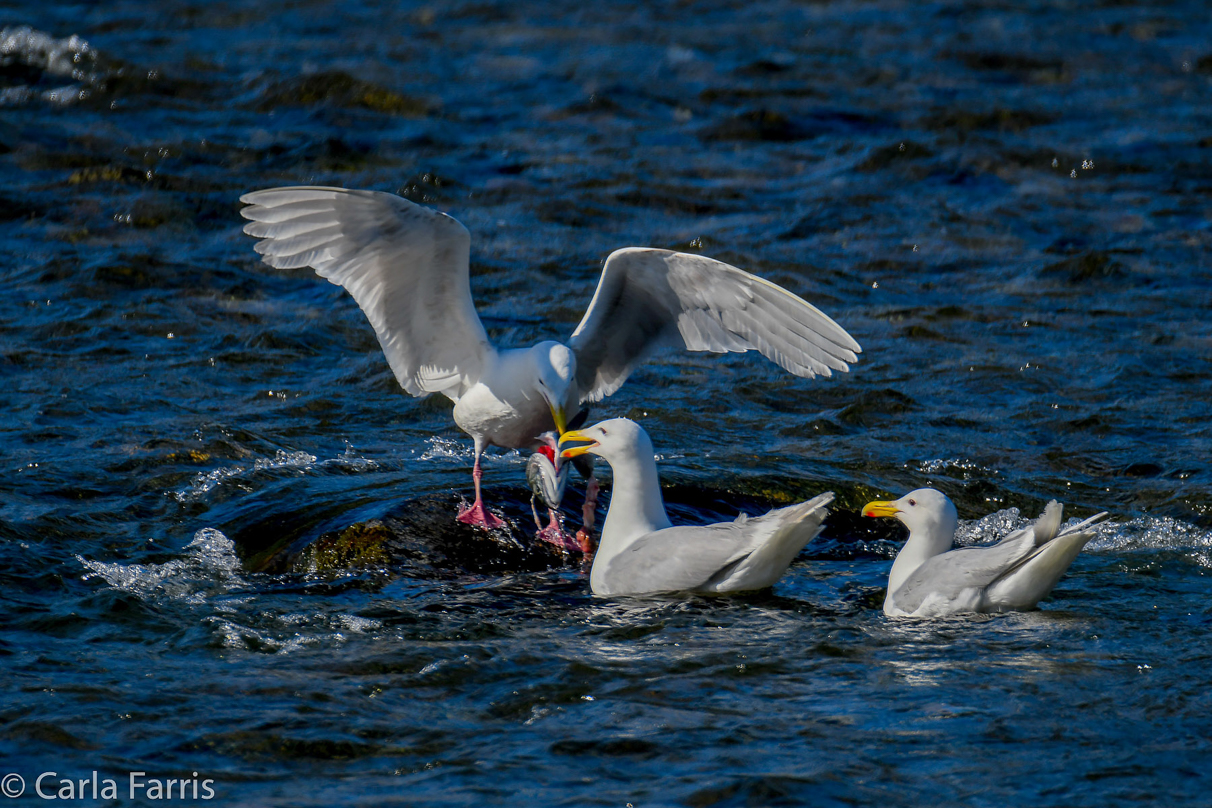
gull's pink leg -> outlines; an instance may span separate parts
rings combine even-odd
[[[481,486],[482,472],[480,466],[480,451],[477,445],[476,458],[473,470],[473,477],[475,488],[475,501],[470,507],[461,507],[456,520],[462,523],[480,527],[490,531],[504,527],[504,522],[489,512],[484,506],[482,501]]]

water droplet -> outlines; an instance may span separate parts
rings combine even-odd
[[[1081,167],[1084,170],[1090,170],[1094,168],[1094,160],[1083,160]]]
[[[898,150],[903,153],[906,149],[905,143],[901,142]]]
[[[912,250],[914,252],[918,252],[919,250],[918,245],[914,244]]]
[[[1077,173],[1076,169],[1072,169],[1070,175],[1071,178],[1075,178],[1077,177]]]
[[[174,339],[176,335],[172,332],[168,332],[167,335],[167,339]]]
[[[874,281],[873,283],[872,281],[872,288],[874,289],[878,289],[879,287],[879,283],[878,281]]]
[[[1054,157],[1051,164],[1053,168],[1057,168],[1058,166],[1058,159]]]

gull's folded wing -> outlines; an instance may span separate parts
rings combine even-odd
[[[753,552],[757,543],[746,532],[742,523],[724,523],[700,527],[684,526],[666,528],[646,535],[611,559],[604,573],[606,591],[597,594],[646,594],[697,590],[718,577],[724,577]]]
[[[820,310],[779,286],[724,263],[701,256],[648,248],[627,248],[613,252],[607,260],[593,300],[569,343],[577,357],[577,381],[584,401],[597,401],[619,389],[634,367],[660,347],[681,342],[691,351],[730,352],[756,350],[796,376],[809,377],[847,370],[862,349],[848,333]]]
[[[400,384],[414,396],[440,391],[455,400],[477,381],[494,351],[472,302],[469,280],[469,234],[462,224],[451,217],[388,193],[319,187],[290,187],[257,191],[241,196],[243,217],[250,220],[243,231],[262,240],[254,246],[265,262],[277,268],[312,267],[319,275],[348,290],[372,324],[389,363]]]
[[[1014,533],[1011,538],[994,545],[976,546],[957,549],[930,558],[914,571],[892,595],[895,607],[907,614],[914,614],[928,599],[947,601],[958,600],[975,591],[983,590],[1016,564],[1030,555],[1035,547],[1033,529],[1023,529]]]

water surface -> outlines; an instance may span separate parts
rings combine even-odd
[[[608,9],[543,2],[438,4],[169,2],[2,5],[0,43],[0,241],[7,259],[0,311],[0,658],[0,774],[86,776],[209,777],[223,805],[600,805],[1050,805],[1193,804],[1206,799],[1212,719],[1207,571],[1212,563],[1212,266],[1212,104],[1212,23],[1203,4],[797,2],[614,4]],[[498,451],[485,462],[488,495],[513,523],[513,539],[494,540],[451,524],[460,496],[470,496],[470,448],[440,397],[412,400],[397,387],[362,314],[343,291],[310,274],[264,267],[240,229],[238,195],[254,188],[311,183],[391,191],[454,214],[472,233],[472,290],[491,337],[503,346],[567,336],[579,321],[608,252],[632,244],[702,252],[777,281],[822,307],[864,345],[854,372],[827,380],[795,380],[759,357],[662,354],[595,412],[639,418],[654,437],[669,507],[679,521],[710,522],[835,490],[838,511],[774,590],[734,599],[596,600],[578,564],[530,544],[523,454]],[[1074,517],[1108,509],[1113,517],[1037,613],[919,623],[886,620],[878,610],[899,530],[855,515],[861,503],[928,483],[948,492],[960,507],[966,541],[988,540],[1059,497]]]

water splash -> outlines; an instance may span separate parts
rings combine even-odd
[[[321,466],[334,466],[351,472],[360,473],[376,471],[380,468],[378,463],[355,453],[352,445],[347,441],[344,453],[334,458],[322,462]]]
[[[426,449],[419,458],[422,461],[429,461],[437,459],[448,459],[473,460],[473,450],[470,444],[459,440],[437,436],[426,440]]]
[[[101,578],[111,586],[136,595],[144,599],[162,596],[191,603],[204,603],[213,595],[225,593],[245,583],[239,574],[240,566],[233,542],[217,529],[205,528],[198,531],[186,549],[186,557],[159,564],[130,564],[108,563],[75,556],[88,571],[82,578],[86,581]]]
[[[312,468],[317,460],[316,456],[303,451],[288,452],[284,450],[278,450],[273,458],[258,458],[253,464],[218,468],[195,475],[189,486],[184,489],[173,492],[174,498],[179,502],[184,503],[197,501],[226,480],[244,476],[251,473],[284,469],[299,469],[306,470]]]
[[[958,458],[932,459],[922,461],[916,465],[916,470],[923,474],[937,474],[950,471],[960,471],[962,479],[971,479],[971,472],[976,472],[983,476],[999,476],[998,470],[986,467],[970,459]],[[914,468],[913,464],[907,462],[904,468]]]
[[[283,654],[326,643],[343,643],[350,634],[367,634],[384,627],[381,621],[349,614],[316,612],[311,614],[297,613],[268,615],[269,625],[261,627],[240,622],[233,616],[211,615],[203,619],[203,623],[209,626],[222,647],[266,653]]]
[[[7,67],[18,65],[39,71],[44,79],[71,79],[75,84],[43,89],[28,85],[18,85],[4,88],[0,93],[0,106],[13,106],[27,103],[37,98],[52,104],[64,106],[85,98],[108,77],[108,72],[98,64],[97,53],[77,35],[59,39],[28,26],[7,26],[0,30],[0,65]]]
[[[1086,552],[1128,552],[1144,550],[1212,551],[1212,532],[1169,517],[1156,517],[1145,515],[1123,522],[1105,521],[1092,526],[1095,537],[1086,548]],[[961,521],[956,533],[956,544],[960,546],[992,543],[1000,540],[1012,532],[1032,524],[1035,520],[1021,515],[1017,507],[997,511],[977,520]],[[1064,527],[1071,527],[1083,520],[1078,517],[1072,517],[1064,522]]]
[[[422,461],[443,460],[458,460],[462,462],[474,462],[474,449],[472,444],[464,440],[436,436],[426,440],[426,449],[418,459]],[[523,453],[516,449],[512,449],[498,454],[486,452],[482,457],[482,462],[524,463],[528,458],[529,452]]]
[[[1194,525],[1168,517],[1155,517],[1146,515],[1121,523],[1110,523],[1099,526],[1098,535],[1086,549],[1098,552],[1127,552],[1145,550],[1188,550],[1205,551],[1212,550],[1212,531],[1204,530]]]

